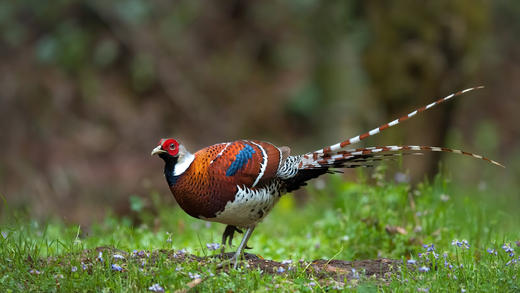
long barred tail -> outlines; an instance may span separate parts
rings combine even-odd
[[[303,170],[309,169],[338,168],[352,168],[364,166],[370,166],[376,162],[393,158],[397,156],[410,155],[420,155],[427,152],[449,152],[464,155],[483,160],[501,167],[505,168],[502,164],[480,155],[467,152],[460,150],[441,147],[405,145],[403,146],[381,146],[362,148],[352,149],[334,152],[316,154],[312,156],[304,156],[299,164],[298,169]]]
[[[366,138],[377,134],[386,129],[396,125],[416,115],[444,102],[468,92],[478,89],[484,88],[483,86],[479,86],[466,89],[449,95],[427,105],[417,109],[402,117],[382,125],[369,131],[365,133],[335,144],[305,155],[303,156],[306,158],[309,156],[332,153],[336,152],[344,148],[349,145],[357,143]]]
[[[402,117],[382,125],[365,133],[313,152],[308,153],[302,156],[298,166],[299,169],[320,169],[333,167],[350,168],[365,166],[370,166],[376,162],[383,160],[387,160],[399,156],[413,154],[420,154],[431,151],[440,152],[450,152],[465,155],[484,160],[496,165],[504,167],[502,164],[479,155],[459,150],[441,147],[421,146],[412,146],[408,145],[402,146],[390,146],[372,147],[344,150],[346,146],[357,143],[366,138],[377,134],[384,130],[396,125],[416,115],[453,98],[474,90],[483,88],[483,86],[479,86],[466,89],[449,95],[427,105],[417,109]]]

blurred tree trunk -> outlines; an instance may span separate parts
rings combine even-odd
[[[371,39],[368,44],[364,58],[366,69],[371,79],[374,93],[387,109],[387,117],[381,120],[386,121],[402,115],[458,90],[477,85],[473,80],[481,61],[472,59],[475,53],[480,49],[478,36],[482,34],[488,24],[488,8],[485,2],[468,0],[456,1],[445,0],[424,2],[407,0],[386,2],[373,0],[364,2]],[[454,117],[457,113],[457,99],[427,113],[419,119],[406,122],[397,130],[391,130],[380,137],[382,142],[394,144],[430,144],[436,146],[444,146],[449,129],[453,126]],[[426,162],[422,161],[411,166],[412,180],[422,179],[426,172],[430,177],[438,172],[438,166],[442,153],[434,153],[425,157]]]

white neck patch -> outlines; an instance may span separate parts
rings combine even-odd
[[[187,151],[184,147],[184,146],[180,145],[179,148],[179,158],[174,168],[174,176],[178,176],[184,173],[189,167],[193,161],[195,157],[195,156]]]

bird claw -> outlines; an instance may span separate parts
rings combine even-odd
[[[227,264],[233,264],[233,268],[236,269],[238,268],[238,264],[241,258],[245,259],[244,255],[244,249],[250,247],[247,247],[247,243],[255,227],[249,227],[245,234],[243,239],[236,252],[233,257],[229,259],[224,261],[216,267],[219,268],[223,268]],[[222,237],[222,241],[223,247],[221,251],[221,256],[224,257],[224,254],[226,241],[229,237],[229,243],[231,247],[231,242],[233,235],[235,231],[242,233],[241,230],[234,226],[228,225],[225,230]]]
[[[239,232],[237,233],[243,234],[244,232],[240,229],[235,226],[229,225],[227,225],[224,232],[223,231],[222,240],[222,245],[221,254],[223,255],[225,251],[226,243],[226,241],[230,248],[232,245],[232,241],[234,237],[234,232]],[[247,249],[252,249],[249,247],[244,247]]]
[[[236,270],[238,268],[239,260],[237,260],[237,256],[235,253],[232,258],[228,259],[223,261],[217,265],[217,269],[221,269],[225,267],[226,266],[230,266],[232,263],[234,269]]]

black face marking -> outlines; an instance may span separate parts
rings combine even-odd
[[[173,186],[176,182],[179,176],[175,176],[174,173],[175,166],[178,160],[178,157],[174,157],[166,153],[162,153],[158,156],[161,158],[165,161],[165,165],[164,172],[167,182],[169,186]]]

